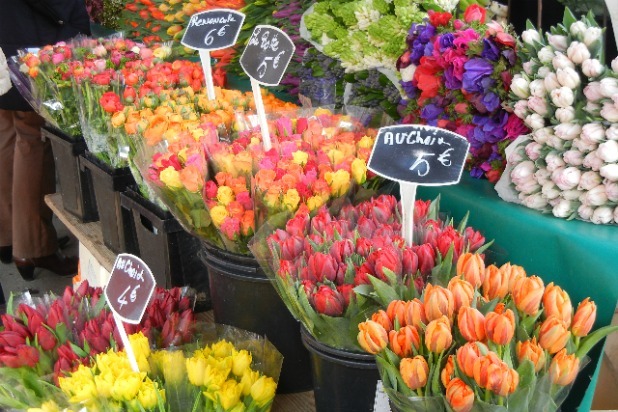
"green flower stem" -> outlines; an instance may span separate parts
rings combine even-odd
[[[488,403],[490,402],[491,397],[491,393],[489,389],[485,389],[484,401]]]

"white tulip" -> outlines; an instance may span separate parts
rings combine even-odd
[[[606,204],[608,200],[604,185],[598,185],[585,193],[584,193],[580,200],[584,204],[590,206],[601,206]]]
[[[578,202],[573,202],[563,199],[562,199],[552,208],[552,212],[554,216],[561,218],[567,218],[571,216],[576,210],[578,206]]]
[[[545,158],[546,166],[547,170],[548,170],[553,173],[556,170],[566,165],[560,153],[556,151],[551,151],[553,152],[548,153]]]
[[[558,108],[555,112],[554,114],[557,120],[561,123],[567,123],[572,121],[575,117],[575,111],[574,107],[570,106],[568,107]]]
[[[611,99],[614,95],[618,94],[618,79],[610,77],[606,77],[600,81],[600,90],[604,97]]]
[[[552,208],[559,204],[563,199],[562,200],[559,196],[558,198],[552,199],[547,202],[552,206]]]
[[[532,137],[537,143],[541,144],[545,144],[552,135],[553,137],[553,127],[549,126],[551,127],[546,127],[536,130],[532,133]]]
[[[595,102],[603,98],[604,96],[602,91],[600,82],[590,82],[584,89],[584,94],[589,101]]]
[[[548,203],[546,198],[540,193],[536,193],[526,197],[523,201],[523,203],[526,207],[538,210],[542,210],[546,207]]]
[[[522,66],[525,73],[530,76],[531,75],[534,73],[535,69],[535,64],[531,61],[530,61],[523,63]]]
[[[534,174],[534,176],[536,180],[539,184],[543,186],[544,185],[548,182],[552,182],[553,183],[551,180],[551,172],[544,168],[540,169],[538,169]]]
[[[543,79],[548,75],[554,72],[547,66],[542,66],[537,70],[536,77],[539,79]]]
[[[534,46],[534,42],[539,43],[541,42],[541,38],[539,32],[533,29],[530,29],[523,31],[521,35],[523,41],[529,45]]]
[[[572,189],[570,190],[566,190],[562,192],[561,193],[561,197],[566,200],[573,201],[579,201],[579,199],[583,193],[582,191],[576,189]]]
[[[554,199],[559,198],[561,192],[558,188],[552,181],[543,184],[541,192],[546,198],[550,200]]]
[[[600,116],[601,105],[594,103],[588,100],[584,108],[585,111],[594,116]]]
[[[533,178],[533,175],[536,169],[536,167],[532,161],[528,160],[520,163],[512,169],[511,174],[511,178],[514,184],[518,184],[526,182]]]
[[[618,184],[617,182],[606,181],[604,184],[607,196],[608,196],[608,200],[612,202],[618,202]]]
[[[597,122],[588,123],[583,126],[581,132],[581,138],[584,142],[592,144],[597,144],[605,140],[605,128],[601,123]]]
[[[529,113],[527,104],[527,100],[518,100],[514,105],[513,110],[516,116],[520,118],[521,119],[525,119],[525,118]]]
[[[552,60],[552,65],[555,70],[567,68],[574,68],[575,66],[571,60],[568,57],[561,53],[557,52],[555,55]]]
[[[572,141],[571,149],[574,149],[579,151],[583,154],[587,154],[596,150],[598,146],[596,143],[593,143],[587,142],[580,138],[577,138]]]
[[[583,155],[581,151],[577,150],[569,150],[563,153],[563,159],[565,163],[571,166],[580,166],[583,162]]]
[[[581,172],[578,168],[574,167],[566,167],[568,168],[558,169],[552,174],[552,179],[561,190],[569,190],[575,188],[579,183],[581,176]]]
[[[569,88],[574,89],[578,88],[581,83],[580,75],[572,68],[568,67],[567,68],[557,69],[556,76],[558,81],[561,85]]]
[[[563,140],[557,136],[553,135],[548,138],[546,145],[550,147],[558,150],[561,151],[565,149],[566,143],[567,141]]]
[[[572,123],[562,123],[557,125],[554,130],[554,134],[558,137],[563,140],[570,141],[574,139],[580,135],[582,128],[580,125]]]
[[[613,217],[614,223],[618,223],[618,205],[614,210]]]
[[[612,182],[614,182],[618,181],[618,164],[605,164],[607,165],[603,165],[600,169],[600,172],[601,176],[607,179]]]
[[[606,130],[605,135],[605,137],[609,140],[618,140],[618,124],[613,124]]]
[[[550,92],[561,87],[560,82],[559,84],[556,74],[553,72],[549,72],[546,77],[544,77],[543,81],[546,92]]]
[[[528,143],[525,148],[526,153],[528,156],[532,161],[537,160],[540,156],[541,151],[542,147],[543,146],[538,143],[533,141],[533,142]]]
[[[550,45],[555,49],[559,51],[565,51],[567,48],[568,43],[568,39],[567,36],[561,35],[557,35],[547,34],[547,39]]]
[[[529,81],[520,75],[515,75],[511,83],[511,90],[515,95],[521,99],[526,99],[530,94],[529,85]]]
[[[597,155],[603,160],[607,163],[613,163],[618,162],[618,142],[614,140],[609,140],[605,142],[600,144],[597,150]]]
[[[539,192],[541,189],[541,187],[533,178],[529,180],[516,185],[515,187],[517,191],[518,191],[525,194],[531,194]]]
[[[593,46],[595,42],[599,41],[601,38],[603,33],[601,28],[599,27],[589,27],[585,32],[583,38],[583,43],[588,47],[589,47]]]
[[[618,109],[615,104],[607,102],[605,103],[604,103],[600,111],[600,115],[606,120],[612,123],[618,123]]]
[[[544,117],[548,114],[548,110],[547,104],[545,98],[541,97],[532,96],[528,98],[528,108],[534,112]]]
[[[514,150],[507,159],[508,163],[513,164],[511,165],[516,165],[520,163],[525,160],[527,160],[525,156],[524,157],[525,152],[522,150]]]
[[[581,190],[590,190],[595,187],[601,184],[602,179],[598,172],[592,171],[587,171],[582,174],[578,188]]]
[[[572,36],[580,40],[582,39],[585,32],[588,26],[583,22],[581,21],[577,21],[571,25],[569,29]]]
[[[585,60],[591,58],[590,52],[585,44],[577,41],[573,41],[569,46],[567,50],[567,56],[573,63],[577,64],[581,64]]]
[[[535,130],[542,128],[545,124],[545,122],[543,117],[535,113],[528,115],[524,120],[524,122],[530,129]]]
[[[583,74],[589,78],[594,78],[599,76],[605,71],[605,67],[599,60],[595,59],[586,59],[582,64],[582,70]]]
[[[593,214],[594,210],[594,208],[581,204],[583,205],[580,205],[577,211],[580,218],[587,221],[590,220]]]
[[[614,211],[612,207],[607,206],[604,206],[596,208],[590,221],[596,224],[608,224],[612,222],[613,218],[613,213]]]
[[[538,55],[537,55],[540,62],[544,64],[550,64],[555,55],[555,53],[551,47],[549,46],[545,46],[539,50]]]
[[[618,57],[617,57],[613,59],[611,63],[611,67],[614,72],[618,73]]]
[[[586,155],[583,162],[583,166],[590,169],[594,171],[599,171],[603,166],[605,164],[602,159],[601,159],[597,156],[596,151],[592,151]]]
[[[561,87],[550,92],[551,99],[553,103],[556,107],[567,107],[572,105],[574,101],[574,97],[575,97],[573,92],[570,88],[566,87]]]
[[[538,79],[536,79],[529,83],[529,91],[530,95],[537,97],[545,97],[547,93],[547,90],[544,83],[544,80]]]

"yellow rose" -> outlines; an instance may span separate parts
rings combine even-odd
[[[295,211],[298,207],[300,200],[300,196],[297,190],[295,189],[291,189],[287,190],[283,198],[283,204],[287,209],[291,211]]]
[[[169,166],[161,172],[159,177],[162,182],[168,187],[172,189],[178,189],[183,187],[179,174],[172,166]]]
[[[352,176],[354,180],[358,184],[362,184],[366,181],[367,173],[367,167],[365,161],[361,159],[357,158],[352,161],[351,168]]]
[[[325,200],[320,196],[311,196],[311,197],[307,199],[307,206],[311,212],[321,207],[325,202]]]
[[[226,206],[235,199],[234,193],[232,189],[228,186],[220,186],[217,191],[217,199],[222,205]]]
[[[308,153],[299,150],[292,153],[293,157],[293,162],[299,165],[304,166],[307,162],[309,157]]]
[[[334,172],[327,172],[325,175],[325,179],[329,185],[331,189],[333,197],[339,197],[345,194],[349,190],[350,186],[350,174],[345,170],[341,169]]]
[[[243,375],[240,381],[240,385],[242,386],[242,391],[244,396],[250,395],[251,388],[255,382],[259,379],[260,375],[259,372],[251,370],[252,369],[247,369]]]
[[[218,228],[220,227],[225,220],[229,215],[229,214],[225,206],[220,205],[216,205],[210,209],[210,214],[214,225]]]
[[[118,377],[114,383],[111,393],[113,399],[120,401],[128,401],[135,398],[139,392],[145,373],[129,371],[123,371]]]
[[[153,52],[154,57],[161,59],[163,59],[171,55],[172,51],[170,47],[168,46],[163,45],[155,49]]]
[[[281,189],[278,185],[274,185],[268,188],[264,196],[264,200],[265,204],[269,207],[278,209],[280,206]]]
[[[359,140],[358,145],[359,148],[372,148],[374,144],[374,140],[372,137],[365,135]]]
[[[250,392],[253,399],[259,407],[263,407],[272,401],[274,397],[277,386],[277,384],[271,377],[261,376],[252,386]]]
[[[198,386],[202,386],[204,382],[204,374],[206,366],[206,359],[202,356],[198,355],[186,359],[185,364],[188,378],[191,384]]]
[[[111,120],[112,125],[114,128],[118,128],[122,126],[125,123],[126,119],[124,112],[120,111],[113,114]]]
[[[233,366],[232,367],[233,374],[237,376],[242,376],[246,370],[250,368],[252,361],[252,355],[246,350],[242,350],[240,351],[235,351],[232,355]]]
[[[228,410],[236,406],[240,401],[240,397],[242,393],[242,387],[234,380],[228,380],[223,383],[220,390],[217,393],[217,399],[219,403],[220,403],[224,410]]]

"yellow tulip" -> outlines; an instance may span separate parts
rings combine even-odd
[[[99,396],[106,398],[112,397],[111,396],[113,385],[115,378],[109,371],[105,373],[94,376],[94,380]]]
[[[140,389],[137,395],[137,398],[142,407],[147,410],[150,409],[154,409],[158,403],[159,396],[163,399],[165,399],[165,394],[164,390],[159,390],[156,383],[148,379],[147,381],[142,384]]]
[[[372,137],[368,136],[364,136],[359,140],[358,145],[359,148],[364,148],[368,149],[372,148],[374,144],[374,140]]]
[[[162,359],[162,370],[166,383],[170,383],[174,385],[178,384],[184,381],[186,373],[185,359],[182,351],[175,350],[177,351],[164,351],[165,356]]]
[[[307,163],[309,157],[307,152],[301,151],[300,150],[292,153],[293,158],[293,162],[296,164],[303,166]]]
[[[251,370],[252,369],[247,369],[243,375],[240,381],[240,385],[242,386],[242,392],[244,396],[250,395],[252,385],[258,380],[260,376],[259,372]]]
[[[252,386],[250,392],[253,399],[259,407],[263,407],[273,400],[277,386],[277,384],[271,377],[261,376]]]
[[[206,366],[206,359],[202,356],[194,356],[185,360],[186,364],[187,375],[189,380],[192,385],[198,386],[202,386],[204,382],[204,374]]]
[[[224,382],[221,387],[217,393],[217,400],[226,411],[234,407],[240,402],[240,398],[242,391],[242,387],[234,380],[231,379]]]
[[[145,374],[130,371],[123,371],[114,382],[111,393],[113,399],[121,401],[128,401],[136,397],[140,389]]]
[[[361,184],[365,183],[366,179],[367,172],[367,168],[366,164],[364,160],[359,158],[357,158],[352,161],[351,166],[352,177],[357,184]]]
[[[251,365],[252,361],[252,355],[246,350],[242,350],[240,351],[235,351],[232,355],[233,366],[232,367],[233,374],[236,376],[240,376],[244,375],[245,371],[249,369]]]

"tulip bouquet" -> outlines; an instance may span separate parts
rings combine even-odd
[[[336,348],[357,351],[361,349],[355,337],[358,332],[357,325],[378,309],[380,300],[376,296],[386,299],[410,299],[419,296],[428,280],[446,286],[454,272],[454,263],[465,252],[476,253],[471,256],[477,261],[483,261],[482,253],[486,246],[484,237],[473,229],[465,227],[465,221],[456,229],[451,223],[439,219],[437,202],[416,201],[414,244],[408,247],[401,236],[401,221],[398,203],[394,197],[383,195],[355,206],[345,205],[338,214],[332,214],[323,206],[312,218],[305,207],[287,222],[285,229],[270,230],[266,227],[260,229],[250,247],[262,267],[273,283],[289,310],[318,341]]]
[[[383,309],[371,314],[371,319],[358,325],[358,342],[366,351],[375,355],[386,393],[396,410],[468,412],[472,410],[495,411],[558,410],[583,363],[586,353],[600,340],[618,327],[604,327],[590,334],[596,315],[596,305],[587,298],[579,304],[575,313],[568,293],[553,283],[546,285],[538,276],[527,276],[522,267],[508,263],[499,267],[492,265],[485,267],[482,260],[465,253],[456,264],[457,275],[451,279],[446,287],[428,284],[420,298],[390,301],[381,296]]]
[[[524,46],[521,50],[524,71],[515,77],[511,86],[512,104],[515,112],[532,130],[531,134],[520,139],[510,147],[509,168],[497,190],[503,199],[567,219],[577,218],[599,224],[618,224],[618,58],[608,67],[601,62],[602,40],[602,29],[598,27],[591,14],[577,21],[567,8],[563,23],[544,35],[532,28],[522,32]]]
[[[505,166],[504,147],[518,136],[527,132],[527,128],[519,118],[502,107],[502,102],[507,100],[511,78],[521,68],[516,52],[516,41],[511,29],[494,21],[485,24],[486,15],[485,10],[477,6],[471,6],[466,9],[462,20],[454,18],[450,13],[430,12],[429,19],[421,24],[413,24],[406,39],[408,48],[401,56],[397,63],[406,97],[402,103],[402,122],[428,124],[448,129],[466,137],[471,144],[468,165],[472,176],[478,178],[485,176],[494,183],[498,180]]]

